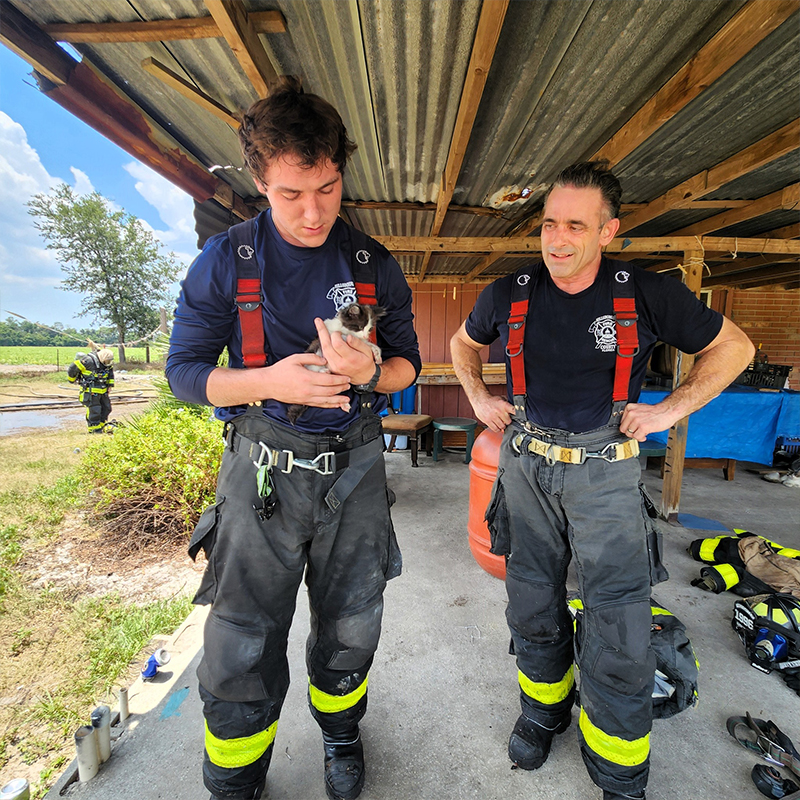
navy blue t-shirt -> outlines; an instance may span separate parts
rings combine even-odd
[[[721,329],[723,317],[700,301],[679,280],[603,257],[598,276],[590,287],[576,294],[569,294],[557,288],[542,261],[532,267],[530,300],[523,347],[527,392],[526,415],[536,425],[579,433],[596,429],[608,423],[611,411],[616,354],[616,333],[613,314],[612,276],[620,270],[627,271],[634,282],[639,344],[639,352],[634,358],[628,396],[629,402],[637,402],[652,349],[661,340],[687,353],[696,353],[712,342]],[[508,339],[508,322],[513,274],[495,281],[483,290],[466,322],[466,333],[476,342],[487,345],[500,338],[505,349]],[[511,402],[510,377],[507,394]]]
[[[350,227],[337,219],[325,244],[315,248],[297,247],[285,241],[276,230],[269,211],[260,213],[255,224],[254,244],[262,271],[263,311],[269,364],[304,350],[317,335],[313,320],[331,318],[341,308],[357,300],[351,267]],[[228,347],[230,368],[242,368],[241,331],[234,299],[237,280],[235,258],[227,232],[210,238],[188,271],[178,299],[166,370],[171,389],[181,399],[207,405],[206,382],[224,348]],[[377,340],[384,360],[397,356],[407,359],[419,373],[421,365],[411,309],[412,294],[399,266],[387,249],[372,241],[370,257],[374,259],[377,302],[387,313],[377,324]],[[310,407],[297,419],[296,428],[308,432],[343,431],[359,416],[360,397],[351,391],[351,412]],[[263,407],[264,415],[287,426],[286,404],[267,400]],[[244,412],[244,405],[217,409],[216,416],[225,421]],[[380,394],[375,410],[380,412],[387,402]]]

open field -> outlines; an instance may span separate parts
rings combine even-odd
[[[54,366],[65,370],[67,365],[73,361],[77,352],[86,352],[88,348],[83,349],[75,347],[54,347],[0,346],[0,364],[15,365],[41,365]],[[127,361],[144,363],[147,358],[146,347],[126,347],[125,351]],[[151,351],[151,359],[156,359],[156,354]],[[118,354],[115,349],[115,360],[118,360]]]

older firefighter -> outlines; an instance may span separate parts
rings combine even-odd
[[[177,306],[166,373],[176,396],[217,407],[216,416],[225,422],[226,446],[217,485],[216,504],[203,514],[190,543],[190,555],[204,548],[209,564],[194,602],[211,604],[198,676],[206,723],[204,781],[213,798],[261,798],[289,678],[286,645],[300,583],[305,579],[312,618],[306,653],[309,707],[322,732],[325,789],[331,800],[354,800],[362,790],[365,772],[359,722],[366,711],[368,676],[380,635],[386,581],[399,574],[401,564],[390,516],[379,411],[386,407],[385,394],[410,386],[421,367],[411,314],[411,292],[395,259],[381,246],[339,219],[344,168],[354,147],[336,110],[320,97],[304,93],[298,79],[284,76],[272,92],[245,112],[239,133],[245,160],[258,189],[269,198],[270,209],[210,240],[187,274]],[[376,364],[370,343],[329,333],[321,321],[357,300],[385,309],[376,330],[383,363]],[[292,403],[309,407],[291,424],[286,411]],[[302,351],[318,336],[324,357]],[[229,368],[216,367],[224,347],[229,353]]]
[[[677,280],[604,257],[601,248],[611,242],[619,227],[620,182],[601,163],[587,162],[563,170],[546,196],[541,236],[543,261],[525,266],[488,286],[451,342],[454,367],[478,417],[493,431],[504,431],[497,478],[487,516],[495,553],[507,555],[507,617],[517,661],[522,712],[509,739],[508,756],[522,769],[535,770],[546,761],[554,735],[568,729],[575,695],[572,628],[564,596],[569,561],[574,559],[585,616],[579,647],[580,681],[579,737],[582,755],[592,780],[603,790],[604,800],[643,799],[648,776],[654,661],[650,643],[650,584],[666,577],[658,558],[656,530],[649,524],[641,491],[637,444],[652,432],[666,429],[713,398],[745,368],[754,351],[748,339],[734,324],[703,304]],[[699,356],[686,382],[656,406],[636,403],[649,357],[658,339]],[[491,395],[483,381],[479,351],[499,337],[507,349],[508,399]]]
[[[73,362],[67,367],[67,378],[72,383],[78,382],[80,389],[80,401],[86,408],[86,417],[89,433],[101,433],[108,429],[107,424],[111,411],[109,391],[114,384],[113,353],[110,349],[103,348],[87,354],[78,354]]]

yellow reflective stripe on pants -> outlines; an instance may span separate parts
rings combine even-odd
[[[247,737],[228,739],[220,739],[213,735],[206,724],[205,729],[205,748],[212,763],[226,769],[246,766],[255,762],[262,756],[273,742],[275,737],[278,723],[276,721],[267,729]]]
[[[589,748],[607,761],[624,766],[636,766],[643,763],[649,756],[649,733],[641,738],[630,741],[608,734],[597,727],[590,720],[582,707],[579,719],[579,726],[586,744]]]
[[[571,665],[569,670],[559,682],[551,684],[532,681],[519,670],[518,675],[520,688],[526,695],[539,702],[548,705],[553,705],[565,700],[574,683],[573,667]]]
[[[317,688],[309,681],[309,692],[311,702],[314,708],[323,713],[336,713],[353,707],[365,694],[367,690],[368,676],[357,689],[350,693],[342,696],[328,694]]]
[[[705,539],[700,546],[699,555],[700,559],[705,562],[712,562],[716,560],[714,554],[717,546],[723,537],[715,537],[717,538]]]
[[[717,572],[724,581],[726,590],[731,588],[740,582],[740,578],[736,568],[728,564],[717,564],[710,568],[717,571]]]

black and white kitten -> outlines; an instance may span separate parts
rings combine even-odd
[[[339,332],[346,340],[349,335],[358,337],[368,343],[372,350],[375,363],[381,364],[381,348],[369,341],[369,337],[378,319],[384,316],[385,312],[382,307],[358,303],[354,303],[340,309],[334,318],[324,320],[324,324],[330,333]],[[308,406],[300,404],[289,404],[287,411],[287,417],[293,426]],[[311,342],[305,352],[322,355],[318,337]],[[319,372],[330,372],[327,366],[306,365],[307,369]],[[349,406],[342,410],[349,411]]]

